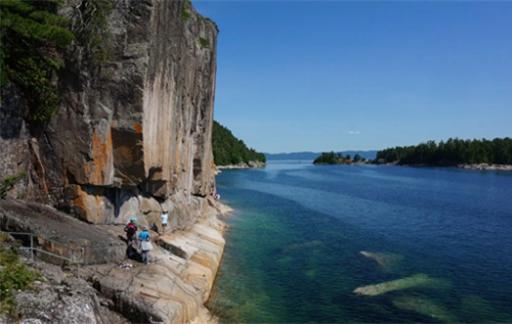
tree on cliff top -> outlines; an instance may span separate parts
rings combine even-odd
[[[265,155],[247,147],[243,141],[236,138],[229,129],[214,121],[213,128],[213,148],[214,160],[216,165],[224,165],[246,163],[253,161],[265,162],[266,160]]]
[[[0,84],[2,88],[10,83],[16,85],[23,93],[29,105],[28,120],[35,121],[44,121],[50,118],[55,112],[58,106],[59,98],[56,87],[53,81],[56,73],[63,65],[59,52],[67,46],[72,41],[74,37],[67,27],[68,23],[67,19],[57,15],[58,0],[36,1],[9,0],[0,0]]]

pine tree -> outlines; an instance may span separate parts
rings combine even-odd
[[[63,65],[60,53],[74,38],[73,34],[68,30],[68,20],[56,14],[58,2],[54,0],[41,1],[1,0],[0,5],[0,86],[4,87],[11,83],[18,87],[23,93],[28,102],[29,108],[28,120],[35,121],[44,121],[50,118],[56,111],[59,101],[59,96],[53,80],[56,73]]]

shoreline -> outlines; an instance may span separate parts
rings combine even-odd
[[[210,309],[206,306],[211,297],[212,291],[218,276],[219,270],[221,266],[224,255],[225,240],[224,236],[229,226],[225,223],[224,218],[228,216],[235,211],[228,205],[219,201],[215,201],[213,207],[218,211],[215,215],[215,219],[221,226],[221,236],[223,240],[222,250],[220,254],[220,258],[216,264],[212,282],[211,283],[208,288],[208,296],[203,302],[203,308],[196,318],[190,321],[190,323],[195,324],[201,324],[205,323],[210,324],[219,324],[219,318],[215,315],[211,313]]]
[[[493,164],[482,163],[478,164],[460,164],[455,167],[468,170],[483,171],[512,171],[512,165],[504,164]]]
[[[448,168],[452,168],[468,170],[477,171],[499,171],[508,172],[512,171],[512,165],[508,164],[492,164],[484,163],[468,164],[446,165],[440,165],[418,164],[399,164],[395,162],[390,162],[388,163],[371,163],[374,165],[396,166],[407,167],[416,167],[421,168],[425,167]]]
[[[222,165],[217,165],[216,168],[217,171],[223,170],[238,169],[245,169],[260,168],[264,168],[266,167],[266,163],[259,161],[250,161],[246,163],[244,162],[236,164]]]
[[[211,197],[206,197],[197,207],[198,217],[194,223],[183,229],[159,233],[150,230],[153,245],[147,266],[139,261],[125,258],[125,244],[118,238],[124,238],[124,225],[108,224],[97,225],[85,223],[70,216],[43,205],[28,205],[23,201],[10,200],[0,201],[0,219],[10,227],[4,230],[19,231],[23,227],[36,235],[38,241],[45,240],[61,227],[65,227],[58,240],[52,239],[42,249],[71,258],[76,244],[83,244],[82,259],[76,259],[80,267],[70,269],[62,269],[49,260],[38,260],[39,268],[45,273],[55,268],[72,282],[81,281],[80,287],[49,278],[49,284],[45,284],[41,294],[53,291],[64,284],[74,295],[79,296],[81,291],[88,291],[87,300],[77,301],[66,297],[60,301],[64,308],[75,302],[88,303],[89,309],[71,309],[64,314],[54,315],[51,310],[50,302],[37,304],[38,312],[56,320],[78,317],[103,318],[114,318],[121,317],[135,322],[190,323],[218,323],[219,319],[212,314],[206,306],[211,294],[223,256],[225,241],[224,236],[227,226],[222,219],[234,210],[224,203],[216,201]],[[32,310],[35,306],[31,304],[21,303],[18,308],[21,318],[29,319],[38,318]],[[24,293],[33,296],[26,300],[36,300],[40,298],[39,291]],[[100,299],[104,305],[109,305],[108,311],[97,305]]]
[[[150,264],[146,266],[130,261],[124,262],[133,264],[133,270],[127,271],[117,266],[106,272],[97,268],[85,270],[87,276],[101,277],[96,281],[101,291],[112,291],[123,294],[127,298],[121,301],[121,308],[128,306],[147,313],[148,319],[158,319],[165,323],[218,323],[219,319],[211,313],[206,306],[213,288],[222,259],[225,245],[224,235],[227,225],[221,220],[221,216],[229,214],[233,210],[229,206],[206,197],[207,205],[203,210],[201,217],[196,222],[186,229],[155,235],[154,243],[150,258]],[[122,291],[118,290],[128,278],[131,285]],[[111,230],[119,231],[119,227]]]
[[[343,162],[337,163],[327,163],[323,162],[313,163],[315,162],[311,163],[314,165],[321,165],[319,166],[326,165],[361,165],[369,165],[373,163],[365,162],[355,162],[347,163]]]

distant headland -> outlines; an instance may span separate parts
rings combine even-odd
[[[399,146],[378,151],[374,160],[367,160],[357,155],[352,158],[348,155],[332,152],[322,153],[316,157],[313,164],[342,164],[363,163],[404,165],[417,166],[430,166],[457,167],[466,169],[487,170],[512,171],[512,139],[507,137],[505,138],[496,138],[492,140],[482,139],[464,140],[456,138],[438,142],[432,141],[411,146]]]
[[[312,161],[323,153],[318,152],[306,151],[300,152],[278,153],[265,153],[267,160],[308,160]],[[352,156],[359,155],[364,158],[368,160],[374,160],[376,156],[377,150],[348,150],[341,152],[336,152],[344,156],[348,155]]]
[[[216,121],[213,122],[213,132],[212,137],[214,161],[216,166],[220,169],[257,168],[265,167],[266,159],[265,155],[251,148],[247,147],[243,140],[236,138],[230,130]]]
[[[356,153],[353,157],[349,154],[345,155],[341,153],[329,152],[324,152],[319,155],[313,162],[313,164],[351,164],[355,163],[360,164],[368,163],[371,161],[360,155]]]
[[[380,164],[391,164],[421,166],[444,166],[459,167],[469,169],[512,170],[512,138],[496,138],[492,140],[482,139],[464,140],[455,138],[451,138],[446,141],[441,141],[438,143],[431,141],[414,146],[407,146],[390,148],[377,152],[375,163]]]

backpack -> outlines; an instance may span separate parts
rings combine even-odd
[[[127,230],[127,235],[130,236],[134,235],[137,230],[137,228],[135,224],[131,223],[130,222],[127,226],[126,232]]]

